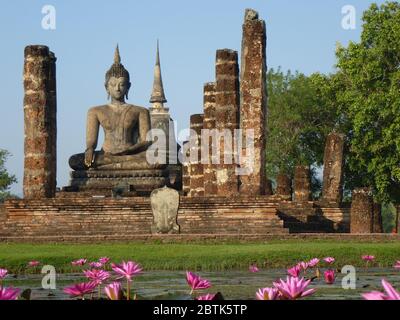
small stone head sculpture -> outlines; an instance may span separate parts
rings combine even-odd
[[[124,67],[121,63],[121,60],[118,45],[115,52],[114,62],[110,69],[108,70],[106,74],[105,86],[109,99],[111,95],[111,97],[117,100],[123,100],[125,96],[127,100],[129,91],[131,86],[129,73]]]

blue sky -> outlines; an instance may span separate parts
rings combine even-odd
[[[87,110],[92,106],[104,104],[107,98],[104,88],[104,75],[112,63],[114,48],[119,43],[123,63],[130,73],[133,86],[130,93],[129,103],[148,107],[152,87],[156,40],[160,38],[161,61],[165,90],[172,117],[176,120],[179,129],[187,128],[191,114],[202,112],[202,99],[203,83],[214,80],[215,51],[224,47],[240,51],[242,22],[245,8],[255,8],[266,21],[268,34],[267,63],[269,67],[296,70],[309,74],[313,72],[328,73],[334,71],[336,42],[346,44],[351,40],[358,41],[361,31],[361,14],[373,2],[380,4],[385,1],[349,0],[213,0],[192,1],[184,0],[150,0],[146,1],[126,0],[105,1],[49,0],[14,0],[0,3],[0,38],[2,45],[0,64],[0,91],[1,105],[0,148],[9,150],[13,155],[7,162],[7,169],[18,177],[19,183],[12,186],[12,192],[22,195],[23,159],[23,96],[22,75],[24,46],[31,44],[47,44],[57,56],[58,106],[58,187],[68,185],[69,176],[68,157],[85,149],[85,126]],[[341,10],[344,5],[354,5],[358,20],[355,30],[344,30],[341,25],[343,16]],[[56,9],[56,30],[44,30],[41,25],[43,16],[41,12],[44,5],[53,5]]]

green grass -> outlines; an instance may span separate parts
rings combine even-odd
[[[123,260],[133,260],[139,263],[147,270],[173,270],[214,271],[240,269],[247,269],[250,263],[256,262],[261,266],[268,268],[285,268],[303,260],[318,257],[334,256],[337,260],[337,266],[350,265],[360,267],[365,265],[361,259],[361,255],[370,254],[376,256],[376,262],[370,266],[381,267],[392,267],[396,260],[400,260],[400,243],[368,243],[311,241],[282,241],[264,244],[143,244],[139,243],[76,245],[58,244],[41,245],[37,244],[0,244],[0,266],[8,269],[12,272],[29,272],[26,267],[28,261],[38,260],[45,264],[54,265],[59,272],[70,272],[74,270],[71,266],[71,261],[81,258],[86,258],[90,261],[96,260],[100,257],[107,256],[116,262]]]

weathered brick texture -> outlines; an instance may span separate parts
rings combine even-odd
[[[243,148],[242,152],[243,160],[240,167],[248,169],[249,173],[240,176],[240,193],[244,195],[261,195],[265,194],[266,174],[266,164],[265,160],[266,140],[267,102],[266,77],[266,29],[264,20],[258,19],[258,13],[252,11],[250,15],[247,9],[243,26],[242,52],[241,59],[240,100],[241,98],[240,115],[240,127],[243,131]],[[254,148],[252,152],[246,151],[246,130],[253,130],[254,134]],[[246,156],[251,158],[255,161],[245,161]]]
[[[220,158],[220,163],[217,167],[216,171],[217,181],[217,192],[218,196],[234,196],[238,195],[239,181],[237,173],[238,164],[237,163],[237,154],[235,154],[235,140],[234,135],[235,131],[239,126],[239,106],[240,102],[239,91],[239,76],[238,55],[236,51],[225,49],[217,51],[216,58],[216,110],[215,114],[216,120],[216,129],[223,133],[226,130],[231,139],[221,138],[219,142]]]
[[[292,181],[290,177],[288,175],[284,174],[279,174],[277,177],[277,181],[276,196],[285,198],[289,200],[292,198]]]
[[[324,160],[323,186],[322,201],[329,202],[333,203],[337,205],[342,202],[343,186],[344,160],[344,153],[345,135],[333,132],[328,136],[325,149]]]
[[[24,77],[24,91],[25,89],[24,106],[25,144],[24,149],[25,155],[24,168],[24,182],[23,189],[25,198],[50,198],[55,196],[56,188],[56,147],[57,133],[56,114],[57,110],[56,95],[56,59],[53,53],[45,46],[27,46],[25,50]]]
[[[311,177],[310,170],[309,166],[296,166],[295,170],[294,181],[294,198],[296,202],[306,202],[311,200]]]
[[[192,197],[199,197],[204,196],[204,170],[203,165],[201,162],[201,133],[203,128],[204,116],[203,114],[197,114],[191,116],[190,120],[190,124],[191,128],[195,134],[190,137],[191,142],[190,155],[190,191],[189,195]]]
[[[374,204],[372,194],[370,188],[360,188],[354,190],[352,196],[351,216],[350,223],[350,227],[351,233],[356,234],[364,234],[373,233],[373,226]]]
[[[204,135],[202,141],[203,147],[209,149],[203,151],[208,152],[208,163],[204,165],[204,191],[206,196],[216,196],[218,191],[217,190],[217,177],[216,173],[217,165],[216,167],[217,159],[215,159],[216,154],[213,154],[213,141],[215,140],[216,120],[216,110],[215,97],[216,83],[208,83],[204,85],[204,124],[203,126],[205,130],[209,130],[207,135]]]

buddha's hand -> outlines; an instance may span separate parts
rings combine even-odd
[[[94,149],[92,148],[88,148],[85,152],[85,163],[86,167],[91,168],[94,162]]]

